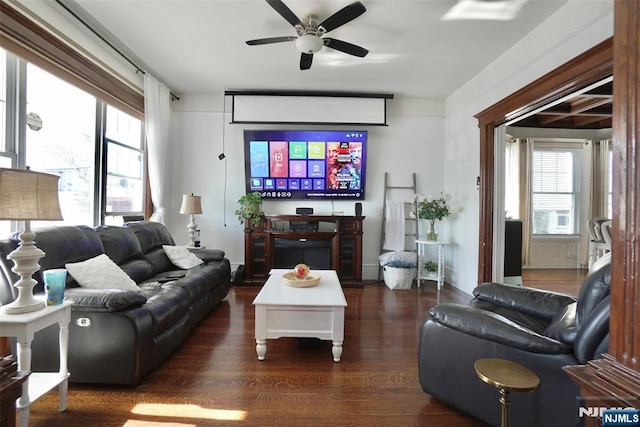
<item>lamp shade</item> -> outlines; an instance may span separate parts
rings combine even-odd
[[[59,176],[27,170],[0,168],[0,220],[62,220],[58,196],[58,186]]]
[[[183,195],[182,204],[180,210],[180,214],[202,214],[201,201],[201,196],[195,196],[192,194],[190,195]]]

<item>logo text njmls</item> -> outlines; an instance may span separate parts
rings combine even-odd
[[[613,409],[610,408],[603,411],[602,416],[602,427],[636,427],[640,426],[640,410],[635,408]]]
[[[638,411],[638,409],[631,407],[624,408],[620,407],[578,407],[578,414],[580,418],[587,417],[594,417],[603,418],[605,411]]]

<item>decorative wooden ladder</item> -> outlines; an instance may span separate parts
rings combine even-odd
[[[382,206],[382,216],[380,237],[379,250],[379,255],[389,251],[384,249],[386,216],[386,204],[387,200],[398,200],[389,198],[397,193],[405,195],[402,199],[407,200],[411,200],[417,192],[416,173],[412,174],[412,186],[395,186],[389,185],[389,173],[385,171],[384,180],[384,190]],[[414,205],[411,201],[405,201],[405,220],[410,226],[405,228],[405,237],[413,237],[413,246],[407,251],[412,251],[417,253],[417,245],[414,241],[418,239],[418,223],[417,212],[413,217],[408,214],[415,209]],[[382,267],[378,266],[378,278],[382,281]]]

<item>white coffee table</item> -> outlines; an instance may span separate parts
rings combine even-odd
[[[321,275],[320,283],[316,287],[302,288],[291,287],[282,283],[282,274],[291,270],[281,269],[270,270],[270,276],[253,302],[255,309],[255,327],[256,351],[259,360],[264,360],[266,355],[266,340],[284,337],[315,338],[333,341],[332,353],[334,362],[339,362],[342,354],[342,348],[344,337],[344,313],[347,303],[339,280],[335,270],[313,270],[313,272]]]

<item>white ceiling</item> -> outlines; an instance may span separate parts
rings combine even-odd
[[[263,0],[75,0],[79,5],[137,56],[154,76],[165,83],[175,95],[196,94],[218,94],[231,89],[327,90],[392,93],[398,96],[444,99],[490,63],[564,4],[568,0],[481,0],[489,3],[524,2],[518,14],[510,20],[440,20],[456,4],[458,0],[361,0],[367,9],[363,15],[328,34],[328,36],[367,48],[371,52],[363,59],[326,48],[315,54],[311,70],[299,71],[299,54],[293,42],[256,46],[245,45],[246,40],[270,37],[296,35],[294,28]],[[347,5],[352,0],[284,0],[288,7],[301,19],[305,14],[314,13],[322,20]]]

